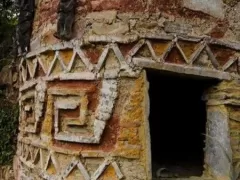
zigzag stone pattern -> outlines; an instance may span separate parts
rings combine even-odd
[[[20,117],[20,122],[23,122],[23,126],[20,126],[20,130],[25,131],[31,133],[37,133],[38,127],[43,115],[43,111],[45,99],[46,88],[46,83],[43,81],[38,81],[38,84],[34,83],[29,86],[27,90],[23,88],[23,89],[20,90],[20,108],[22,113]],[[26,121],[25,123],[22,121]]]
[[[105,37],[103,36],[89,37],[89,41],[97,46],[101,46],[102,42],[108,43],[103,49],[95,64],[93,64],[93,57],[87,57],[83,50],[87,51],[89,50],[84,48],[84,44],[75,42],[64,44],[59,44],[41,49],[37,52],[32,52],[28,54],[27,59],[22,60],[20,68],[22,73],[22,80],[25,81],[33,79],[36,77],[37,67],[40,66],[44,72],[42,77],[46,78],[47,81],[51,81],[55,79],[68,80],[91,80],[101,78],[111,78],[123,76],[136,76],[140,73],[139,69],[146,68],[153,68],[182,73],[206,76],[222,79],[229,79],[239,77],[239,54],[240,46],[239,44],[212,39],[208,37],[200,37],[169,35],[163,36],[149,36],[137,41],[131,42],[136,45],[129,49],[125,48],[125,44],[113,37]],[[110,72],[103,74],[101,72],[105,63],[108,59],[112,51],[119,66],[117,66]],[[53,51],[55,55],[48,62],[49,66],[44,65],[41,55],[49,51]],[[67,49],[71,52],[67,60],[65,60],[60,56],[60,52]],[[74,69],[74,65],[78,60],[82,67],[83,68]],[[222,59],[220,53],[224,53],[227,50],[228,55]],[[169,56],[176,54],[178,56],[170,61],[169,60]],[[111,44],[107,42],[111,40]],[[33,59],[32,62],[28,59]],[[34,64],[31,67],[30,63]]]
[[[21,163],[19,167],[25,169],[24,166],[26,166],[31,169],[35,169],[42,178],[48,180],[58,180],[62,179],[67,180],[75,168],[81,175],[84,180],[97,180],[104,172],[110,165],[116,174],[119,180],[123,179],[124,177],[119,167],[119,166],[114,158],[107,158],[102,161],[92,174],[88,172],[83,162],[87,162],[83,158],[76,156],[68,157],[67,161],[67,165],[63,167],[63,164],[60,163],[60,159],[59,157],[64,155],[59,154],[55,152],[42,149],[43,148],[36,147],[22,143],[18,153],[19,153]],[[33,179],[33,177],[29,177],[28,174],[30,172],[25,172],[21,174],[23,179],[27,178],[28,179]],[[46,155],[42,152],[45,151]]]

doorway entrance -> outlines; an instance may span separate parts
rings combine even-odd
[[[192,176],[201,176],[203,172],[204,159],[205,137],[204,135],[206,130],[206,105],[202,98],[203,92],[217,81],[210,79],[201,79],[194,77],[183,76],[178,74],[166,74],[153,71],[147,71],[147,76],[149,83],[150,116],[149,116],[151,143],[152,169],[153,179],[176,178],[186,178]]]

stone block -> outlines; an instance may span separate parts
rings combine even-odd
[[[113,10],[112,11],[108,11],[96,12],[89,13],[86,18],[88,20],[93,20],[98,22],[113,23],[117,16],[117,11]]]
[[[126,145],[127,146],[122,146],[118,147],[118,149],[114,152],[114,156],[118,156],[131,159],[135,159],[140,157],[141,149],[137,147],[128,146]]]
[[[109,35],[124,34],[128,32],[129,30],[129,25],[125,23],[116,23],[109,25],[110,24],[98,23],[93,23],[92,27],[93,33],[97,34],[98,35]]]
[[[163,23],[164,25],[164,30],[169,33],[185,34],[188,34],[192,32],[192,26],[188,24],[182,24],[174,22],[167,21]]]
[[[185,7],[194,11],[200,11],[204,13],[208,14],[216,18],[223,19],[225,15],[224,6],[222,0],[184,0],[183,3],[183,7]]]
[[[214,107],[209,107],[208,109],[207,116],[208,120],[207,125],[206,148],[206,162],[209,166],[215,176],[220,177],[224,177],[222,176],[228,177],[230,173],[231,164],[232,152],[229,136],[228,117],[228,113],[225,107],[223,106],[218,106]]]

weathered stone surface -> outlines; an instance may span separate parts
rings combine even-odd
[[[182,34],[188,34],[192,32],[192,26],[187,24],[183,24],[167,21],[164,24],[164,28],[165,32],[171,33]]]
[[[233,6],[237,4],[238,2],[239,4],[239,0],[223,0],[224,3],[230,6]]]
[[[217,18],[223,19],[225,15],[224,8],[223,9],[223,4],[222,0],[184,0],[183,2],[183,6],[192,10],[197,11],[202,11],[204,13],[208,14]]]
[[[240,10],[240,2],[238,2],[234,7],[229,9],[229,13],[227,14],[227,18],[229,22],[229,24],[231,31],[235,36],[233,39],[235,41],[240,41],[240,22],[239,24],[240,14],[238,13]]]
[[[129,177],[129,179],[140,180],[144,180],[148,179],[148,178],[145,173],[142,172],[144,172],[144,168],[146,168],[141,165],[141,164],[136,161],[132,160],[127,161],[121,163],[121,164],[123,171],[123,175],[124,173],[126,177]]]
[[[0,166],[0,179],[5,180],[10,180],[14,179],[14,173],[11,166]]]
[[[232,152],[229,136],[228,116],[227,109],[225,109],[223,105],[218,107],[208,107],[207,116],[208,121],[207,124],[206,148],[206,155],[205,159],[207,164],[213,172],[215,176],[222,177],[228,177],[231,172]]]
[[[89,13],[86,17],[87,20],[93,21],[93,20],[97,22],[106,23],[110,24],[114,22],[116,19],[117,15],[117,11],[113,11],[115,10],[111,11],[107,11],[99,12],[95,12]]]
[[[12,73],[11,68],[10,66],[5,66],[0,72],[0,86],[3,85],[12,85],[13,81],[13,77]]]
[[[221,104],[236,105],[240,105],[240,83],[237,81],[233,81],[229,82],[223,82],[218,85],[218,86],[210,88],[207,92],[205,99],[209,101],[206,103],[213,105]]]
[[[93,33],[97,34],[98,35],[111,35],[124,34],[128,32],[129,31],[129,27],[128,24],[122,23],[115,23],[110,25],[101,23],[94,23],[92,26]]]

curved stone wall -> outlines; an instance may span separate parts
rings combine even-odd
[[[71,41],[63,41],[54,37],[57,27],[57,0],[39,0],[36,7],[31,44],[31,51],[25,56],[21,56],[20,71],[20,119],[17,157],[15,161],[15,167],[16,179],[57,179],[108,180],[147,180],[152,178],[151,171],[150,139],[148,125],[148,84],[144,69],[147,68],[184,74],[226,80],[234,80],[239,79],[240,47],[237,30],[238,24],[234,24],[232,3],[225,7],[221,0],[211,0],[212,3],[202,3],[196,0],[171,1],[143,0],[128,1],[122,0],[77,0],[73,37]]]

